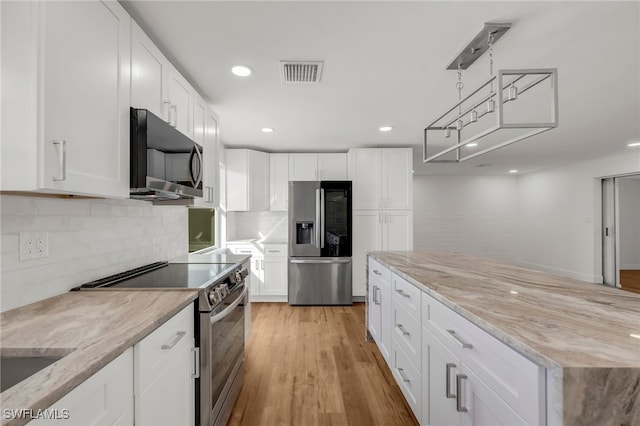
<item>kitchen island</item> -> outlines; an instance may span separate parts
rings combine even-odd
[[[502,344],[539,367],[544,374],[540,380],[541,410],[540,419],[551,425],[624,425],[640,424],[640,295],[600,285],[582,282],[460,253],[426,252],[376,252],[369,255],[369,288],[374,274],[381,273],[371,265],[381,265],[400,281],[405,280],[421,292],[424,306],[425,298],[436,301],[431,311],[422,305],[422,328],[432,319],[426,318],[442,305],[450,314],[469,322],[492,337],[498,345]],[[450,330],[445,330],[444,339],[458,337]],[[407,293],[396,286],[393,290],[406,297]],[[379,304],[380,295],[369,300]],[[421,363],[426,365],[424,352]]]

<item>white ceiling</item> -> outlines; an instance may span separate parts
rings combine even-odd
[[[501,174],[513,168],[526,172],[623,152],[638,156],[640,168],[640,149],[627,148],[628,142],[640,140],[640,1],[617,2],[423,1],[320,1],[256,2],[234,1],[127,1],[122,4],[176,66],[183,73],[221,117],[221,142],[232,147],[252,147],[272,152],[345,151],[353,147],[414,146],[415,172],[419,174]],[[422,164],[422,133],[427,125],[457,101],[456,72],[444,69],[488,21],[512,21],[513,26],[496,44],[494,50],[495,69],[532,68],[559,68],[559,128],[460,164]],[[280,82],[279,60],[324,60],[324,71],[320,85],[286,85]],[[471,89],[490,76],[487,53],[462,74],[465,88]],[[240,79],[229,72],[233,64],[247,64],[256,71],[250,78]],[[388,134],[377,131],[383,124],[395,127]],[[277,129],[272,135],[260,132],[262,126]]]

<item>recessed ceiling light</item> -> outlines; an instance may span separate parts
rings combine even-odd
[[[640,339],[640,334],[630,334],[630,337],[636,338]]]
[[[640,142],[632,142],[634,143],[630,143],[626,146],[631,147],[636,147],[640,146]]]
[[[519,171],[516,169],[511,169],[513,170],[509,170],[509,173],[516,173]]]
[[[467,147],[477,147],[478,145],[478,143],[472,142],[465,145]]]
[[[274,129],[269,127],[264,127],[266,128],[262,128],[261,131],[265,133],[273,133],[274,131]]]
[[[231,68],[232,73],[237,76],[244,77],[250,76],[253,72],[253,70],[251,67],[244,65],[236,65]]]
[[[379,128],[379,131],[382,132],[388,132],[392,130],[394,128],[391,126],[383,126]]]

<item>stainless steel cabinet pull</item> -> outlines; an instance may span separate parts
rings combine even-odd
[[[459,412],[467,412],[468,410],[467,408],[462,405],[462,380],[467,379],[467,376],[463,374],[457,374],[456,377],[456,386],[457,390],[456,399],[456,410]]]
[[[379,293],[380,289],[379,287],[375,286],[373,288],[373,300],[375,304],[380,305]],[[379,297],[376,297],[377,296]]]
[[[400,375],[403,381],[409,383],[410,381],[411,380],[407,377],[402,368],[397,368],[398,372]]]
[[[464,340],[459,336],[457,334],[454,330],[445,330],[465,349],[472,349],[473,345],[469,343]]]
[[[405,330],[402,324],[397,324],[396,327],[401,331],[402,335],[407,336],[408,336],[411,334]]]
[[[170,101],[163,101],[163,104],[162,115],[165,122],[170,123],[170,110],[171,106]]]
[[[451,393],[451,380],[450,382],[451,370],[452,368],[456,368],[456,364],[452,363],[447,363],[446,366],[446,398],[450,398],[451,399],[456,398],[456,394]]]
[[[397,289],[396,292],[404,297],[409,298],[411,298],[411,296],[403,291],[402,289]]]
[[[187,333],[186,331],[179,331],[181,332],[177,332],[176,336],[173,341],[168,344],[162,344],[161,349],[165,350],[169,350],[173,348]]]
[[[58,165],[59,173],[58,177],[54,176],[53,179],[55,181],[66,181],[66,141],[61,139],[54,139],[52,142],[58,156]]]
[[[377,270],[374,269],[373,271],[374,273],[375,274],[379,276],[380,276],[383,274]]]
[[[264,270],[264,259],[261,259],[261,269]]]
[[[170,109],[169,118],[169,123],[173,128],[177,127],[177,105],[171,105],[169,109]],[[171,114],[171,111],[173,111],[173,114]]]
[[[198,347],[193,347],[195,348],[191,348],[191,350],[194,354],[194,368],[195,372],[190,376],[193,378],[200,378],[200,348]]]

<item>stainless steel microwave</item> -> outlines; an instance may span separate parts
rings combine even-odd
[[[203,147],[148,110],[131,107],[130,113],[130,194],[131,198],[158,201],[182,200],[187,202],[195,197],[203,197]]]

